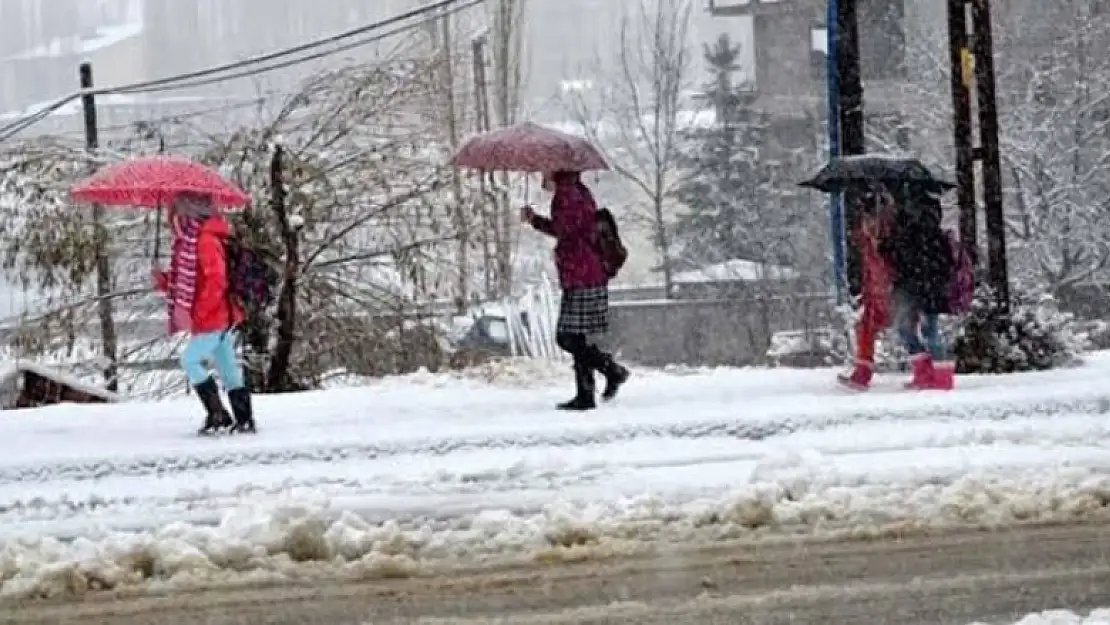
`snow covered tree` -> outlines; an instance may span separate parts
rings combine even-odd
[[[1079,363],[1079,356],[1088,347],[1088,337],[1077,329],[1073,315],[1060,310],[1051,294],[1041,291],[1020,292],[1013,295],[1008,313],[1003,311],[995,294],[986,287],[981,287],[976,293],[971,309],[959,321],[954,346],[958,373],[993,374],[1040,370],[1071,366]]]
[[[296,94],[286,100],[268,123],[227,134],[202,157],[222,169],[260,200],[239,223],[253,246],[272,262],[279,275],[275,306],[249,323],[244,334],[253,362],[251,378],[259,392],[282,392],[316,387],[330,371],[365,374],[391,373],[442,364],[435,332],[420,325],[419,304],[454,292],[459,268],[451,263],[459,236],[448,188],[451,175],[443,160],[427,158],[436,128],[416,122],[438,105],[439,71],[435,62],[396,61],[340,68],[313,78]]]
[[[1075,286],[1089,281],[1104,281],[1110,262],[1110,168],[1105,167],[1110,158],[1110,58],[1102,53],[1110,42],[1110,16],[1101,0],[1063,0],[1049,4],[1027,0],[1015,0],[1000,7],[995,16],[995,49],[1009,61],[996,65],[1002,165],[1011,277],[1016,281],[1038,284],[1066,303]],[[949,62],[944,17],[924,6],[913,8],[921,13],[906,21],[912,28],[909,61],[911,79],[905,86],[905,118],[911,129],[913,149],[929,162],[953,164],[951,98],[947,88]]]
[[[804,204],[790,201],[789,196],[797,193],[796,182],[803,174],[794,161],[794,151],[782,145],[775,137],[776,130],[772,116],[755,108],[756,94],[746,85],[734,83],[740,49],[724,34],[703,51],[713,76],[704,89],[704,96],[714,114],[711,124],[698,123],[682,131],[677,180],[670,196],[681,205],[672,227],[675,256],[690,268],[737,268],[736,275],[722,277],[735,285],[736,294],[753,302],[758,321],[749,327],[751,343],[769,345],[774,323],[770,297],[784,295],[783,283],[798,276],[792,266],[798,262],[798,245],[816,228],[805,228],[804,214],[816,216],[818,211],[802,210]]]
[[[689,37],[692,8],[691,0],[646,0],[628,5],[637,7],[622,14],[616,35],[615,67],[609,65],[608,55],[599,54],[594,83],[600,86],[595,92],[572,91],[570,107],[589,138],[604,151],[612,168],[630,187],[635,198],[630,216],[648,229],[667,295],[673,292],[674,259],[671,226],[671,198],[678,171],[682,133],[687,123],[683,115],[690,112],[689,92],[691,73]],[[613,207],[619,219],[626,214],[622,207]]]
[[[705,57],[713,73],[713,81],[706,87],[705,96],[716,116],[712,124],[685,130],[679,180],[673,191],[673,197],[686,207],[673,224],[674,242],[684,263],[700,266],[740,259],[761,263],[784,264],[790,262],[790,229],[793,219],[776,200],[779,186],[790,183],[781,179],[779,163],[773,160],[767,149],[770,129],[769,117],[753,108],[755,93],[733,82],[740,50],[723,34],[712,46],[706,46]]]
[[[28,315],[16,341],[22,348],[75,351],[79,337],[96,319],[98,340],[94,359],[103,376],[98,382],[115,391],[119,385],[119,362],[127,356],[121,353],[117,340],[115,305],[120,304],[130,310],[121,317],[132,316],[135,304],[142,308],[136,279],[148,280],[149,272],[136,272],[135,257],[127,252],[131,242],[142,235],[145,219],[124,211],[96,211],[69,203],[69,187],[89,174],[104,155],[89,154],[82,147],[47,137],[14,144],[0,155],[0,243],[3,247],[2,270],[25,291],[39,295],[38,307]]]
[[[459,235],[454,226],[446,153],[435,117],[440,74],[434,58],[395,58],[370,64],[345,65],[314,76],[293,93],[269,98],[253,118],[224,127],[167,118],[148,125],[129,142],[117,143],[112,158],[157,151],[158,141],[146,141],[148,135],[167,138],[167,149],[214,165],[250,193],[255,204],[232,220],[238,233],[276,269],[275,305],[248,320],[242,336],[249,355],[249,379],[257,392],[278,392],[317,387],[336,375],[381,375],[444,366],[449,360],[441,339],[447,332],[433,323],[436,303],[453,297],[461,270],[454,261]],[[68,203],[69,186],[88,172],[91,157],[80,147],[53,138],[18,145],[0,155],[0,237],[6,274],[43,297],[15,337],[20,357],[57,361],[59,352],[84,352],[97,313],[95,231],[89,209]],[[172,354],[175,344],[163,331],[163,302],[151,292],[149,275],[155,210],[107,212],[108,250],[115,268],[112,298],[120,301],[121,363],[139,368],[170,367],[156,383],[184,388]],[[163,389],[134,388],[129,382],[123,391],[163,396]],[[135,354],[143,342],[160,346],[158,354]],[[168,228],[162,227],[162,250],[168,250]]]
[[[1110,39],[1110,15],[1099,11],[1091,0],[1078,0],[1054,6],[1052,17],[1052,45],[1039,48],[1006,87],[1009,112],[1003,121],[1002,153],[1009,201],[1011,257],[1019,278],[1022,273],[1039,280],[1056,296],[1066,298],[1076,284],[1103,279],[1110,264],[1110,109],[1110,60],[1104,52]]]

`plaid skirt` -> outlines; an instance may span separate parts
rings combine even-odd
[[[608,291],[606,286],[564,290],[562,294],[556,332],[562,334],[575,334],[584,335],[601,334],[607,332],[609,325],[608,314],[609,310]]]

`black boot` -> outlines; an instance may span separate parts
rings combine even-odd
[[[233,422],[220,397],[218,385],[214,379],[208,378],[207,380],[193,387],[206,412],[206,418],[203,426],[197,433],[204,435],[208,435],[216,433],[220,430],[231,426]]]
[[[616,397],[620,389],[629,379],[631,374],[629,370],[615,362],[610,358],[608,367],[602,372],[606,380],[606,384],[602,394],[602,400],[609,401]]]
[[[627,382],[631,375],[629,370],[617,363],[611,355],[604,352],[596,346],[589,346],[589,363],[591,367],[603,375],[606,382],[605,387],[601,395],[604,401],[610,401],[616,397],[621,387]]]
[[[250,391],[245,388],[239,388],[228,392],[229,398],[235,421],[231,429],[231,433],[256,433],[257,429],[253,416],[253,411]]]
[[[567,411],[586,411],[596,408],[594,371],[586,363],[576,359],[574,368],[576,384],[576,396],[571,400],[557,405],[557,409]]]

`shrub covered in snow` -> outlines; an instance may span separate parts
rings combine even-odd
[[[1072,314],[1060,311],[1052,297],[1044,293],[1034,292],[1016,294],[1013,298],[1008,312],[1002,310],[998,299],[988,287],[981,287],[977,291],[970,310],[959,323],[954,348],[959,373],[1006,373],[1057,368],[1078,364],[1080,354],[1087,349],[1089,341]]]

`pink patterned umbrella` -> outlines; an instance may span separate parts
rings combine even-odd
[[[178,195],[184,192],[191,192],[208,195],[216,207],[231,208],[245,206],[250,202],[250,196],[210,167],[183,157],[159,155],[138,157],[108,166],[75,185],[71,190],[71,197],[74,201],[124,207],[157,207],[169,204]]]
[[[465,142],[453,159],[455,164],[460,167],[492,171],[542,172],[608,170],[609,166],[598,150],[586,139],[529,122],[525,122],[472,137]]]

